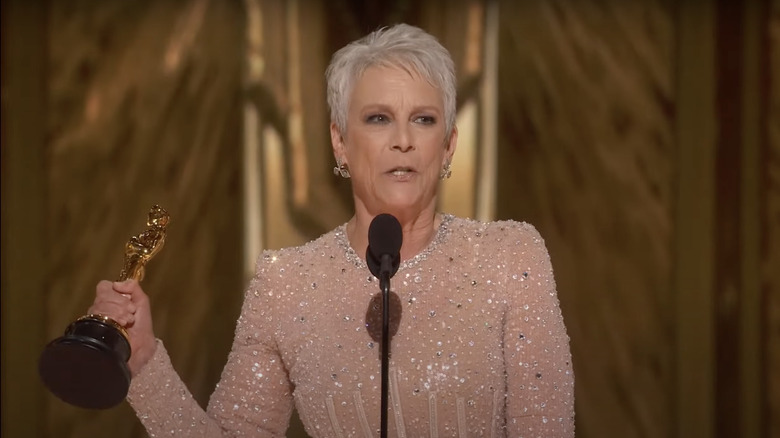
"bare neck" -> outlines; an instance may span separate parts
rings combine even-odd
[[[402,261],[411,259],[425,249],[431,242],[441,221],[440,215],[430,212],[429,214],[425,214],[412,218],[397,217],[401,225],[403,232],[403,241],[400,253]],[[347,224],[346,229],[347,236],[351,246],[364,259],[368,245],[368,230],[373,216],[366,214],[355,214]]]

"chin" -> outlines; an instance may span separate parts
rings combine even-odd
[[[381,191],[374,194],[373,201],[368,205],[373,205],[375,213],[389,213],[395,215],[417,214],[423,211],[426,206],[435,201],[429,199],[426,203],[425,196],[416,188],[410,190],[398,189],[397,187],[392,190]],[[412,189],[412,187],[407,188]]]
[[[418,199],[413,200],[407,199],[389,199],[384,202],[380,203],[380,208],[383,212],[392,214],[396,216],[410,214],[415,214],[420,213],[422,209]]]

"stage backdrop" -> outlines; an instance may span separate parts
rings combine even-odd
[[[45,345],[88,309],[97,281],[118,276],[125,242],[143,229],[148,209],[159,202],[172,216],[166,248],[150,264],[143,284],[152,299],[156,334],[163,339],[182,378],[204,407],[225,363],[245,285],[259,251],[303,243],[346,221],[352,212],[348,181],[333,176],[323,72],[333,50],[379,26],[404,21],[429,29],[451,50],[458,70],[460,140],[452,178],[444,183],[440,209],[468,217],[529,221],[540,230],[551,253],[561,304],[571,339],[576,380],[577,435],[583,437],[767,437],[780,435],[780,188],[780,0],[623,1],[495,0],[355,2],[346,0],[33,1],[2,1],[2,435],[12,437],[143,437],[145,432],[127,404],[97,413],[68,406],[44,390],[37,375],[37,358]],[[288,437],[306,436],[295,417]]]

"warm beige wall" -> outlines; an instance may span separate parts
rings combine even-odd
[[[431,1],[418,10],[403,2],[367,9],[363,18],[344,6],[334,11],[318,3],[289,16],[286,1],[262,0],[265,74],[245,90],[246,18],[242,1],[49,3],[3,1],[2,237],[3,435],[24,437],[145,436],[128,405],[104,412],[88,412],[64,405],[42,389],[33,365],[41,348],[87,308],[97,280],[118,274],[123,243],[142,228],[148,206],[157,202],[168,208],[173,218],[166,248],[150,265],[144,284],[154,301],[156,327],[183,378],[203,404],[219,375],[232,334],[243,285],[242,186],[243,105],[248,102],[282,131],[282,153],[273,186],[266,186],[265,246],[278,247],[312,237],[348,217],[347,183],[332,176],[321,73],[332,49],[386,18],[402,18],[430,28],[450,47],[461,72],[467,63],[463,30],[468,22],[466,2]],[[500,0],[500,100],[497,216],[532,222],[542,232],[552,256],[576,363],[578,436],[719,436],[715,426],[724,389],[734,390],[736,383],[715,381],[715,325],[723,293],[718,290],[717,215],[715,148],[718,132],[717,93],[715,0],[691,2],[685,7],[661,0],[592,2]],[[759,105],[760,126],[745,124],[745,141],[759,160],[743,170],[742,192],[757,199],[747,213],[727,216],[742,221],[746,234],[740,260],[756,260],[759,283],[746,283],[761,299],[742,315],[765,316],[761,340],[734,337],[741,346],[760,343],[758,364],[749,350],[738,350],[744,367],[763,370],[756,391],[743,394],[741,416],[733,421],[740,430],[756,430],[740,423],[745,418],[764,419],[767,437],[780,433],[780,361],[776,346],[780,340],[780,219],[780,114],[780,0],[765,0],[771,18],[763,47],[742,71],[760,71],[764,80],[744,82],[747,113]],[[297,53],[303,109],[287,96],[294,88],[289,54]],[[296,162],[289,153],[290,139],[299,141],[308,174],[294,176]],[[302,110],[303,130],[290,138],[290,110]],[[462,83],[462,96],[479,92],[477,78]],[[286,45],[295,30],[303,42],[295,53]],[[293,196],[298,182],[307,187],[303,203]],[[761,175],[757,187],[748,181],[751,170]],[[290,233],[280,233],[274,221],[284,220]],[[289,436],[302,436],[299,424]]]
[[[146,215],[152,203],[162,204],[172,215],[166,247],[149,265],[143,285],[152,299],[156,333],[164,339],[178,370],[200,402],[204,404],[219,376],[231,340],[243,288],[240,191],[241,105],[243,17],[239,2],[146,2],[26,2],[16,9],[42,11],[7,36],[4,20],[3,77],[3,127],[9,119],[33,126],[23,138],[15,129],[3,136],[3,436],[35,437],[142,436],[142,428],[127,404],[105,411],[94,412],[68,406],[45,391],[37,378],[37,357],[46,342],[62,334],[67,324],[87,310],[98,280],[116,278],[121,268],[125,241],[145,228]],[[6,44],[12,45],[16,57],[6,64]],[[43,61],[32,64],[25,50],[43,56]],[[5,162],[5,154],[29,158]],[[31,235],[29,248],[19,238]],[[29,166],[34,158],[45,170]],[[33,256],[24,256],[30,249],[40,251]],[[7,172],[15,177],[7,185]],[[33,84],[23,82],[28,74]]]
[[[780,279],[780,213],[780,0],[770,0],[768,12],[762,11],[769,17],[769,27],[761,40],[769,46],[763,49],[766,56],[762,76],[770,88],[761,107],[767,111],[763,119],[762,140],[765,146],[761,157],[766,166],[762,174],[762,223],[766,233],[761,240],[762,255],[761,267],[761,286],[766,307],[764,333],[762,348],[767,361],[764,365],[766,374],[765,399],[768,404],[765,412],[769,426],[767,436],[780,436],[780,347]]]
[[[2,287],[2,328],[0,332],[2,339],[2,436],[43,437],[45,422],[40,414],[44,395],[38,381],[37,369],[34,365],[46,336],[43,309],[44,288],[47,283],[45,220],[45,135],[40,118],[35,116],[46,112],[45,87],[46,46],[45,9],[42,4],[32,4],[21,1],[5,1],[0,4],[0,26],[2,50],[1,74],[2,91],[0,133],[2,140],[0,166],[2,212],[1,265],[0,283]],[[32,421],[21,420],[32,417]]]
[[[552,253],[564,313],[571,334],[577,380],[578,433],[584,436],[759,436],[776,434],[777,378],[777,225],[777,92],[777,2],[733,2],[704,1],[677,3],[650,0],[639,2],[502,2],[500,105],[499,216],[528,220],[541,230]]]
[[[676,89],[675,9],[664,1],[621,2],[568,2],[502,1],[499,80],[499,217],[529,221],[541,231],[551,252],[563,311],[571,338],[576,381],[577,430],[580,436],[674,436],[676,294],[673,288],[678,154],[674,111],[680,99]]]

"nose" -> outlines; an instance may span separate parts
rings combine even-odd
[[[408,152],[415,149],[414,143],[410,134],[408,126],[405,124],[399,124],[397,128],[394,133],[394,136],[392,144],[392,149],[397,150],[401,152]]]

